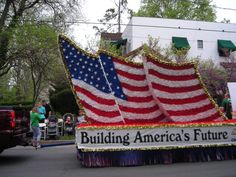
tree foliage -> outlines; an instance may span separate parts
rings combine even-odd
[[[15,56],[11,53],[10,53],[8,49],[10,40],[15,36],[13,36],[15,28],[29,20],[28,16],[32,17],[33,16],[36,21],[46,20],[50,23],[57,27],[57,29],[65,29],[67,26],[65,21],[69,19],[76,19],[80,14],[79,8],[80,6],[80,1],[74,0],[55,0],[51,1],[45,0],[2,0],[0,3],[0,77],[8,72],[9,72],[10,68],[15,65]]]
[[[216,19],[216,12],[213,6],[209,4],[213,1],[211,0],[142,0],[141,3],[142,3],[140,8],[137,13],[133,14],[136,16],[153,17],[165,18],[182,19],[194,20],[209,21],[215,21]]]
[[[32,90],[33,103],[35,103],[46,82],[48,83],[52,74],[53,66],[54,64],[58,63],[59,53],[57,47],[57,34],[53,28],[46,24],[36,24],[32,23],[27,23],[17,27],[13,32],[13,38],[9,42],[9,50],[15,57],[15,65],[12,70],[13,75],[13,79],[17,88],[18,94],[19,96],[27,90]],[[31,84],[32,89],[28,88]]]

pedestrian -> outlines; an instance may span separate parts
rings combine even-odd
[[[228,119],[232,119],[232,108],[231,101],[229,93],[226,93],[222,102],[221,106],[223,111]]]
[[[45,108],[45,115],[46,119],[50,118],[48,117],[52,115],[52,109],[49,103],[46,102],[46,100],[42,100],[42,104]]]
[[[31,128],[33,132],[33,139],[32,143],[33,147],[38,148],[42,147],[40,145],[41,133],[39,125],[40,118],[40,114],[38,112],[38,107],[34,107],[31,111],[30,116],[31,124]]]
[[[38,111],[40,118],[40,122],[38,123],[45,123],[46,114],[46,110],[44,104],[45,104],[45,100],[41,100],[38,107]]]

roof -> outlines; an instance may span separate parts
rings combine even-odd
[[[101,33],[101,40],[105,40],[116,41],[121,39],[122,37],[121,38],[122,33]]]

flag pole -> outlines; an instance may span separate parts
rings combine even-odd
[[[111,92],[113,96],[117,107],[121,117],[124,124],[126,123],[123,116],[122,117],[122,113],[120,109],[119,110],[119,106],[118,103],[114,94],[115,92],[114,93],[107,78],[103,65],[101,59],[100,55],[98,58],[98,59],[101,66],[102,71],[106,81],[108,85],[109,89]]]

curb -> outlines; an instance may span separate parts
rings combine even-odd
[[[54,141],[56,142],[52,142],[46,143],[48,142],[44,142],[41,144],[41,148],[50,147],[58,146],[71,145],[75,144],[75,142],[73,141],[66,141],[64,142],[60,141],[58,142]]]

